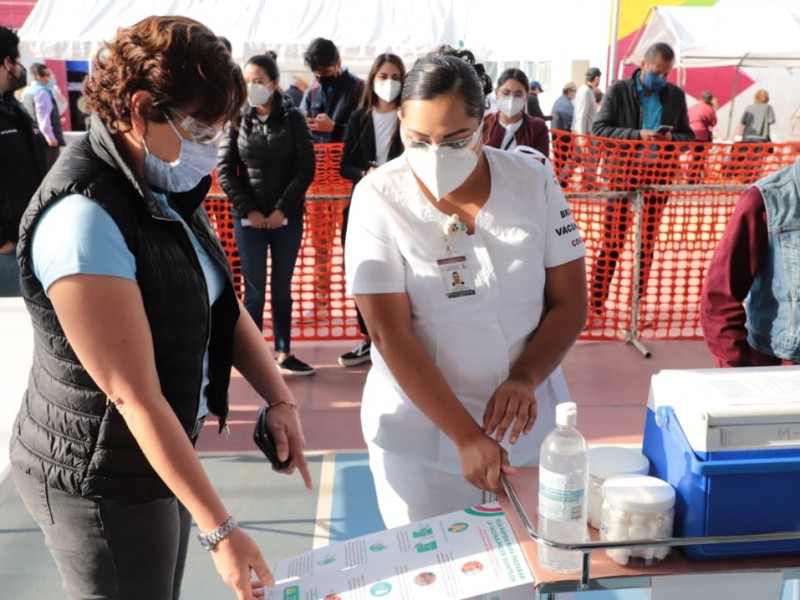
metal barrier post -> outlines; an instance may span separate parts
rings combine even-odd
[[[640,281],[642,270],[644,227],[645,229],[644,198],[643,191],[638,189],[633,200],[632,212],[634,213],[635,227],[634,250],[633,279],[633,288],[631,294],[632,301],[631,306],[632,311],[631,320],[631,330],[626,333],[626,341],[639,351],[646,358],[651,358],[651,353],[638,338],[639,332],[639,314],[643,290],[640,285]]]

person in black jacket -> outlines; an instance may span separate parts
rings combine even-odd
[[[211,413],[219,419],[212,430],[226,431],[231,369],[233,365],[271,407],[266,416],[280,459],[292,458],[286,474],[298,469],[311,487],[299,415],[290,390],[273,365],[271,351],[236,298],[230,264],[203,206],[225,122],[236,118],[247,95],[241,70],[212,30],[184,16],[150,17],[118,32],[97,54],[83,90],[93,114],[89,134],[67,148],[42,182],[22,218],[18,251],[23,295],[37,334],[30,377],[12,432],[10,460],[15,487],[43,533],[70,598],[179,599],[193,519],[200,531],[199,542],[239,600],[254,600],[253,586],[271,586],[274,580],[259,548],[232,517],[207,477],[193,447]]]
[[[306,117],[315,142],[319,144],[343,142],[346,127],[350,117],[357,107],[364,90],[364,81],[351,73],[342,64],[338,49],[332,40],[319,37],[313,40],[304,54],[304,61],[316,80],[304,93],[300,108]],[[338,203],[320,200],[314,211],[309,230],[309,242],[314,251],[314,268],[316,275],[314,308],[303,311],[302,318],[311,320],[329,317],[332,270],[332,255],[339,215]]]
[[[347,68],[342,66],[338,49],[332,41],[324,38],[316,38],[310,44],[304,55],[305,64],[312,71],[317,81],[305,91],[301,104],[301,110],[306,117],[316,143],[342,142],[349,117],[357,107],[364,89],[364,81],[349,72]]]
[[[21,217],[33,194],[39,185],[46,171],[44,156],[45,141],[32,118],[14,96],[14,92],[25,87],[27,75],[25,68],[19,61],[19,37],[8,28],[0,27],[0,179],[3,183],[0,187],[0,296],[20,296],[19,272],[14,251]]]
[[[593,135],[610,138],[661,142],[694,140],[694,134],[689,124],[688,111],[684,91],[667,81],[674,64],[675,53],[667,43],[656,43],[648,49],[639,69],[635,71],[631,78],[617,81],[608,89],[592,128]],[[610,201],[607,210],[605,232],[590,275],[592,308],[597,316],[603,313],[617,262],[625,243],[626,234],[632,221],[628,206],[630,198],[615,198]],[[642,246],[637,294],[643,294],[647,283],[656,240],[668,197],[663,192],[645,195]],[[637,168],[628,179],[618,181],[621,190],[643,185],[664,185],[669,183],[671,163],[660,165],[657,178],[647,177],[647,165],[658,160],[657,151],[677,151],[674,146],[655,147],[650,151],[646,145],[642,145],[635,159]]]
[[[229,128],[221,143],[218,161],[218,177],[220,185],[231,201],[235,236],[245,283],[244,305],[257,326],[262,330],[267,276],[267,253],[271,253],[270,289],[276,363],[284,374],[313,375],[316,370],[291,354],[291,315],[292,309],[291,282],[302,239],[305,194],[314,177],[315,161],[312,138],[303,115],[285,102],[279,88],[280,73],[276,62],[266,54],[251,57],[245,67],[244,75],[248,88],[248,106],[239,117],[237,126]]]
[[[356,184],[371,170],[402,154],[403,147],[397,122],[397,110],[406,72],[402,59],[397,55],[386,53],[376,57],[369,73],[359,108],[351,115],[345,135],[343,155],[340,170],[342,176]],[[356,366],[370,360],[371,340],[360,311],[356,308],[360,331],[364,337],[352,350],[338,357],[339,364],[346,367]],[[343,212],[342,246],[345,245],[349,208],[349,204]]]

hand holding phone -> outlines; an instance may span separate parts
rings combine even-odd
[[[667,125],[661,125],[656,131],[656,133],[663,135],[670,134],[673,130],[673,126]]]
[[[285,461],[281,461],[278,457],[274,441],[266,422],[266,416],[269,409],[268,405],[263,405],[259,410],[256,420],[253,437],[256,444],[272,465],[275,470],[279,471],[287,469],[291,465],[292,460],[290,455]]]

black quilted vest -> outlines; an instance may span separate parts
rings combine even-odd
[[[210,183],[208,179],[190,193],[170,195],[170,202],[192,229],[207,252],[228,274],[224,292],[209,311],[206,283],[196,252],[182,224],[162,211],[147,188],[122,159],[108,131],[96,117],[87,138],[66,148],[39,188],[23,217],[18,252],[24,298],[33,323],[35,348],[28,388],[14,426],[11,443],[11,464],[58,489],[82,496],[137,499],[167,497],[172,494],[152,469],[116,408],[111,404],[79,362],[65,336],[55,312],[30,264],[30,236],[42,211],[54,201],[71,193],[84,194],[105,209],[118,225],[136,261],[136,275],[153,338],[156,365],[162,392],[189,436],[196,421],[202,378],[202,361],[208,343],[210,384],[207,389],[209,411],[219,416],[221,430],[228,412],[227,393],[231,368],[234,326],[239,314],[228,263],[201,203]]]

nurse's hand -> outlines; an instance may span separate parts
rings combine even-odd
[[[519,379],[509,378],[500,385],[495,391],[487,404],[483,418],[483,426],[485,433],[489,436],[493,435],[498,442],[502,441],[509,427],[513,425],[511,429],[509,440],[511,444],[515,444],[521,434],[528,434],[532,429],[537,417],[537,403],[530,383]]]
[[[499,480],[501,471],[508,474],[512,474],[516,471],[510,464],[507,451],[491,438],[481,433],[469,437],[457,444],[461,461],[462,471],[466,479],[473,485],[481,489],[498,493],[502,492],[502,485]]]

